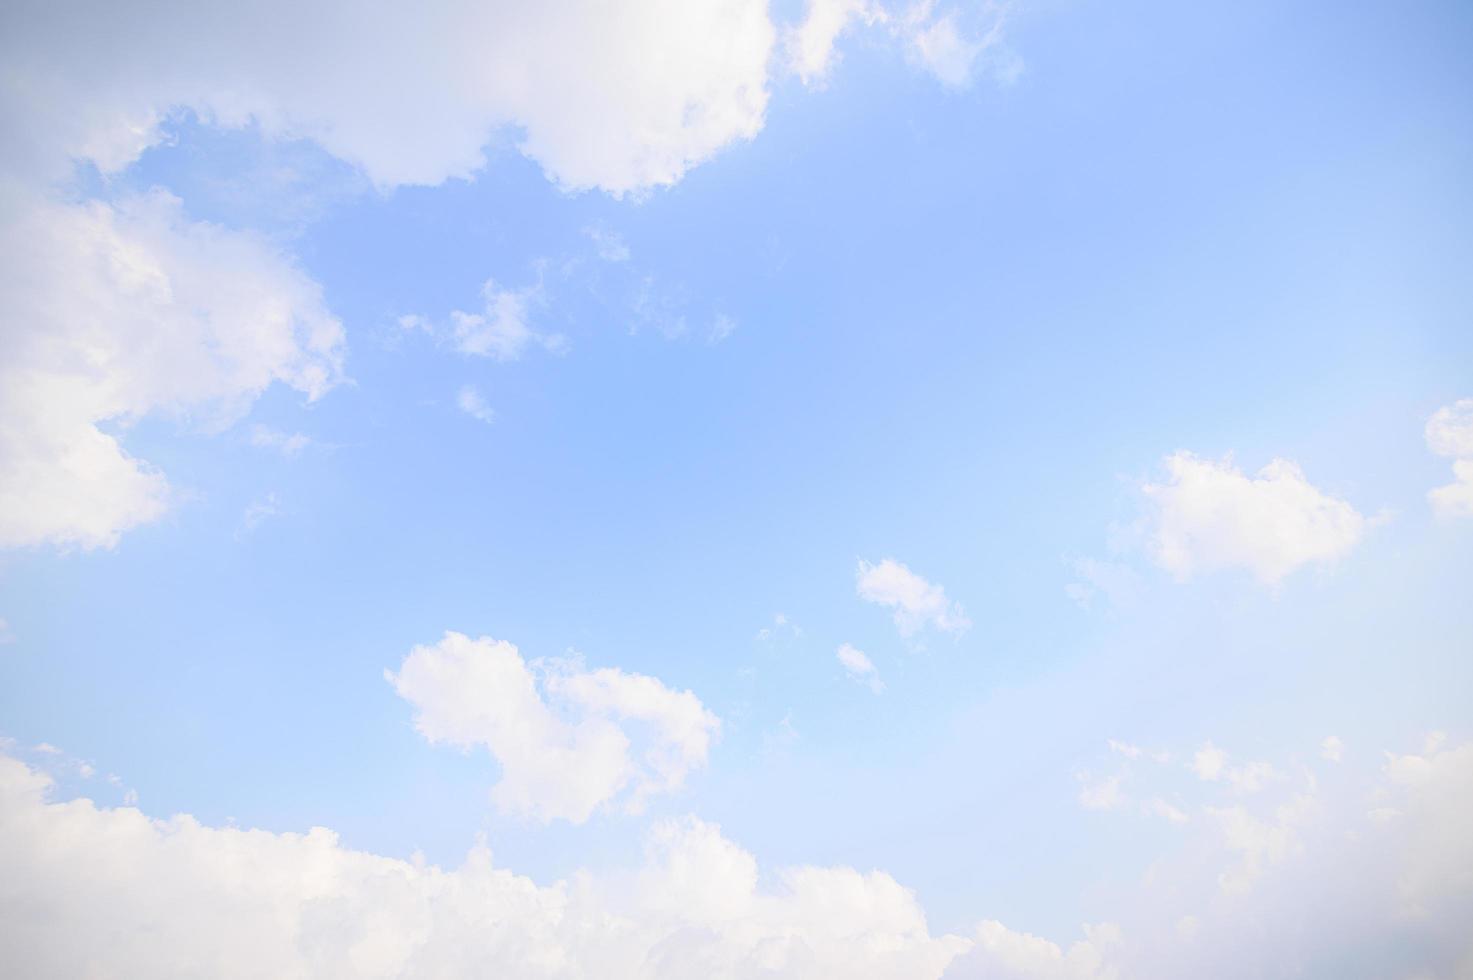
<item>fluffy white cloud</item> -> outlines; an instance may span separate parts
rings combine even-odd
[[[950,601],[941,586],[932,584],[913,572],[906,565],[886,558],[877,564],[859,560],[857,571],[857,593],[861,599],[893,608],[894,621],[902,636],[909,637],[928,626],[945,633],[961,635],[972,625],[960,604]]]
[[[1430,417],[1425,427],[1425,437],[1429,450],[1441,456],[1453,458],[1454,482],[1431,490],[1428,496],[1435,512],[1442,516],[1473,516],[1473,399],[1461,399],[1452,405],[1441,408]]]
[[[348,850],[325,828],[299,834],[207,827],[187,815],[156,821],[131,808],[105,808],[85,799],[52,803],[50,778],[11,757],[0,756],[0,945],[10,970],[26,977],[120,976],[333,977],[468,976],[658,978],[671,977],[778,978],[1091,980],[1276,975],[1289,963],[1300,975],[1341,976],[1349,962],[1380,976],[1463,976],[1473,960],[1466,924],[1473,912],[1473,744],[1452,748],[1432,739],[1420,753],[1388,756],[1382,769],[1331,785],[1308,774],[1279,800],[1196,804],[1206,819],[1192,822],[1140,879],[1102,897],[1114,922],[1084,928],[1084,937],[1067,946],[988,920],[966,936],[932,935],[914,895],[884,873],[805,866],[763,874],[754,858],[709,824],[689,818],[653,826],[638,868],[588,871],[545,886],[496,865],[484,845],[472,850],[461,868],[448,869]],[[595,679],[588,699],[627,697]]]
[[[161,413],[216,429],[241,417],[260,391],[279,381],[317,399],[341,377],[342,325],[324,309],[319,288],[262,239],[185,219],[178,199],[157,192],[108,204],[34,203],[0,193],[5,229],[0,235],[0,319],[7,324],[0,355],[0,548],[42,545],[111,547],[123,531],[159,517],[172,499],[165,475],[125,452],[116,431],[143,416]]]
[[[845,643],[839,646],[835,657],[851,678],[868,686],[876,694],[883,693],[884,685],[880,679],[877,668],[866,654],[849,644]]]
[[[767,65],[775,33],[762,0],[650,0],[615,3],[562,0],[536,4],[449,4],[409,15],[342,2],[304,6],[275,0],[251,5],[170,2],[144,6],[23,2],[7,5],[0,45],[7,68],[0,106],[15,163],[56,173],[72,159],[88,159],[106,171],[119,169],[156,139],[168,112],[184,107],[227,127],[256,123],[267,136],[308,138],[364,171],[377,185],[428,184],[471,175],[484,164],[483,146],[503,127],[517,127],[520,147],[561,185],[623,193],[675,182],[692,166],[760,129],[767,100]]]
[[[404,977],[649,978],[687,977],[924,980],[938,976],[967,940],[931,936],[914,896],[884,873],[803,866],[761,876],[755,859],[709,825],[690,818],[653,827],[642,866],[626,872],[588,873],[546,886],[496,866],[485,847],[477,847],[453,870],[345,849],[329,829],[298,834],[206,827],[187,815],[156,821],[131,808],[100,808],[88,800],[48,803],[49,779],[12,758],[0,757],[0,943],[8,971],[31,978],[94,976],[210,977]]]
[[[589,672],[568,661],[541,661],[529,666],[512,643],[448,632],[436,645],[415,647],[396,672],[384,672],[398,693],[416,707],[415,727],[432,743],[444,742],[466,749],[481,745],[490,752],[501,766],[501,777],[492,790],[493,802],[506,812],[536,819],[584,822],[600,807],[618,798],[636,811],[650,795],[678,789],[689,771],[702,766],[721,725],[692,692],[671,690],[654,678],[609,668]],[[622,723],[641,721],[638,731]]]
[[[789,27],[785,35],[785,50],[788,66],[806,85],[817,86],[824,84],[837,58],[835,44],[840,35],[855,22],[873,24],[887,20],[886,12],[877,4],[862,0],[808,0],[804,18],[801,22]]]
[[[0,127],[8,135],[0,160],[0,316],[7,325],[0,354],[0,545],[112,546],[122,532],[159,517],[172,499],[165,476],[123,450],[114,427],[150,413],[205,413],[222,425],[240,417],[265,385],[280,380],[316,397],[338,377],[343,335],[312,284],[275,250],[254,237],[189,221],[177,202],[159,193],[117,202],[78,203],[57,190],[81,163],[115,174],[162,138],[165,120],[183,109],[228,128],[255,125],[267,139],[305,138],[356,167],[381,188],[470,176],[483,166],[485,145],[501,131],[516,131],[520,148],[561,186],[629,193],[676,182],[690,167],[761,129],[767,98],[767,65],[775,33],[762,0],[662,0],[616,3],[563,0],[539,4],[443,5],[406,15],[344,2],[232,4],[170,2],[136,5],[19,1],[0,11]],[[510,359],[535,337],[525,322],[525,293],[488,291],[486,312],[456,314],[455,342],[467,352]]]
[[[1164,459],[1168,481],[1141,487],[1154,508],[1150,518],[1150,544],[1156,561],[1180,580],[1199,572],[1235,567],[1248,569],[1266,584],[1275,584],[1304,564],[1331,564],[1348,554],[1361,539],[1368,521],[1347,502],[1327,494],[1310,484],[1296,464],[1278,458],[1250,478],[1228,460],[1214,461],[1181,451]]]
[[[1457,401],[1436,411],[1428,420],[1425,427],[1425,437],[1429,449],[1437,455],[1455,458],[1473,458],[1473,398]]]
[[[457,395],[456,403],[460,410],[475,419],[488,424],[495,421],[495,413],[477,388],[468,384],[461,388]]]

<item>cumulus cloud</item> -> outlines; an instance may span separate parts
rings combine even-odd
[[[342,333],[313,284],[275,249],[253,236],[189,220],[177,201],[161,193],[77,203],[67,184],[78,164],[118,174],[164,138],[169,119],[186,110],[210,125],[254,128],[267,140],[310,140],[384,189],[471,176],[485,165],[485,147],[503,131],[561,187],[627,194],[674,183],[691,167],[760,130],[767,101],[767,67],[775,33],[762,0],[669,0],[611,4],[572,0],[533,5],[449,6],[398,18],[347,3],[234,5],[210,2],[127,5],[20,1],[0,12],[0,126],[8,136],[0,160],[0,317],[7,324],[0,359],[0,546],[113,547],[121,533],[160,517],[174,498],[165,475],[123,449],[117,429],[144,415],[206,413],[216,425],[236,421],[265,386],[280,380],[316,398],[340,376]],[[488,290],[486,311],[456,315],[455,342],[469,353],[509,359],[536,338],[526,324],[524,293]]]
[[[599,808],[618,798],[628,809],[638,810],[651,795],[677,790],[689,771],[703,766],[721,723],[692,692],[670,690],[657,679],[610,668],[587,671],[574,661],[542,661],[529,665],[511,643],[449,632],[436,645],[415,647],[396,672],[384,672],[399,694],[416,707],[415,726],[430,742],[486,749],[499,763],[502,775],[492,790],[492,801],[504,812],[542,821],[561,819],[582,824]]]
[[[836,652],[836,658],[849,676],[856,681],[868,685],[874,694],[883,693],[884,685],[880,679],[877,668],[866,654],[848,643],[844,643],[839,646]]]
[[[1166,482],[1144,484],[1142,490],[1153,507],[1149,520],[1150,546],[1156,561],[1180,580],[1219,568],[1244,568],[1271,586],[1306,564],[1330,565],[1347,555],[1361,539],[1368,521],[1350,503],[1327,494],[1309,483],[1297,464],[1277,458],[1250,477],[1228,460],[1204,459],[1183,451],[1165,458]]]
[[[1431,490],[1428,495],[1435,513],[1443,517],[1473,516],[1473,399],[1463,399],[1440,409],[1429,418],[1425,428],[1425,436],[1428,447],[1435,454],[1453,459],[1454,482]]]
[[[767,103],[767,64],[775,33],[762,0],[668,0],[610,4],[571,0],[532,5],[456,5],[406,16],[368,16],[356,5],[341,2],[303,6],[278,1],[246,6],[213,3],[130,6],[24,2],[6,7],[3,53],[8,68],[0,108],[19,162],[56,171],[78,158],[115,172],[157,139],[168,112],[183,107],[224,126],[255,124],[269,137],[306,138],[362,170],[377,185],[427,184],[474,174],[485,163],[484,148],[499,129],[516,127],[519,147],[561,185],[623,193],[669,184],[728,144],[757,134]]]
[[[864,600],[893,608],[894,621],[902,636],[909,637],[927,627],[958,636],[967,631],[972,625],[960,604],[950,601],[941,586],[930,583],[904,565],[890,558],[875,564],[860,560],[857,569],[857,594]]]
[[[325,828],[299,834],[208,827],[185,815],[155,821],[133,808],[104,808],[84,799],[50,803],[50,780],[12,758],[0,758],[0,911],[0,943],[11,971],[33,978],[89,976],[336,977],[469,976],[658,978],[710,976],[752,978],[840,976],[866,980],[921,980],[938,976],[966,939],[931,936],[914,896],[884,873],[803,866],[760,875],[756,860],[709,824],[693,819],[663,822],[651,829],[642,865],[628,871],[589,872],[545,886],[498,866],[484,845],[473,849],[459,868],[447,869],[347,849]]]
[[[117,431],[144,416],[163,414],[213,429],[233,423],[272,383],[282,383],[315,400],[341,379],[344,338],[341,323],[324,308],[319,288],[263,239],[186,219],[178,200],[160,191],[107,204],[23,203],[0,193],[0,208],[9,220],[0,236],[0,319],[7,324],[0,355],[0,547],[53,546],[112,547],[122,532],[160,517],[174,497],[164,473],[125,452]]]
[[[1345,963],[1366,963],[1377,976],[1457,976],[1473,959],[1465,925],[1473,911],[1473,836],[1465,817],[1473,803],[1473,746],[1433,740],[1417,753],[1388,755],[1381,769],[1356,774],[1336,792],[1307,778],[1275,800],[1199,804],[1203,815],[1142,876],[1101,897],[1112,917],[1066,945],[989,919],[962,936],[931,934],[916,896],[885,873],[805,866],[768,872],[716,827],[693,818],[655,823],[635,867],[582,871],[563,881],[543,885],[498,865],[484,845],[473,848],[460,868],[448,869],[350,850],[325,828],[302,834],[208,827],[185,814],[157,821],[130,807],[108,808],[83,798],[56,803],[50,778],[12,757],[0,756],[0,942],[11,968],[24,976],[417,976],[814,978],[839,976],[867,980],[1206,978],[1273,975],[1289,963],[1302,975],[1343,976]],[[627,698],[595,679],[586,699]]]

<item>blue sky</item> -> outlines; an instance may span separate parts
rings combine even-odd
[[[1207,975],[1465,976],[1473,956],[1456,926],[1473,908],[1473,743],[1468,742],[1473,676],[1473,125],[1473,15],[1459,4],[765,4],[731,2],[369,13],[323,4],[316,15],[22,5],[3,15],[14,69],[0,108],[17,141],[4,164],[0,472],[0,727],[10,874],[0,955],[25,975],[308,975],[1104,977]],[[482,908],[429,905],[383,928],[393,951],[325,929],[293,837],[317,826],[339,835],[321,859],[347,869],[359,853],[455,876],[479,840],[499,866],[547,894],[589,875],[605,911],[634,923],[609,948]],[[250,886],[213,870],[233,827],[261,829]],[[101,906],[117,929],[161,936],[170,956],[106,935],[61,943]],[[392,904],[345,870],[332,892],[350,910]],[[290,927],[215,919],[236,904],[289,908]],[[495,932],[526,940],[454,960]],[[781,869],[823,869],[807,892]],[[160,822],[192,814],[199,840]],[[258,954],[228,958],[250,928]],[[735,852],[763,869],[747,888]]]

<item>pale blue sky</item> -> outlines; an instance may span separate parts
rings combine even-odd
[[[969,935],[985,919],[1068,946],[1084,923],[1129,922],[1148,869],[1195,852],[1204,745],[1272,765],[1269,793],[1337,785],[1321,740],[1336,735],[1366,788],[1433,731],[1463,752],[1473,696],[1473,519],[1427,498],[1454,476],[1423,433],[1435,411],[1473,396],[1473,9],[1457,3],[1026,3],[958,10],[963,34],[1002,25],[964,84],[947,84],[910,39],[903,11],[840,35],[825,83],[804,84],[784,63],[783,33],[805,9],[778,9],[759,132],[695,153],[677,182],[625,192],[560,187],[514,125],[489,129],[485,164],[469,176],[399,186],[324,138],[179,97],[150,145],[115,169],[72,148],[65,180],[7,163],[7,216],[29,200],[126,202],[157,186],[182,199],[183,216],[267,243],[313,283],[342,327],[342,380],[313,401],[297,385],[158,399],[141,412],[94,416],[173,488],[167,510],[91,548],[52,530],[0,556],[0,729],[15,757],[58,778],[52,799],[79,797],[278,833],[332,827],[346,848],[454,866],[480,837],[501,865],[539,882],[636,864],[651,826],[693,813],[772,869],[806,864],[882,871],[913,891],[933,934]],[[385,673],[450,630],[513,642],[527,660],[571,655],[692,692],[721,725],[707,756],[638,814],[611,803],[582,823],[507,813],[487,795],[503,772],[492,752],[431,743]],[[1276,458],[1296,463],[1316,500],[1344,501],[1359,522],[1322,549],[1299,541],[1301,497],[1275,518],[1223,483],[1225,524],[1290,555],[1279,581],[1180,505],[1200,570],[1174,569],[1159,548],[1172,507],[1151,494],[1179,450],[1251,476]],[[970,629],[903,631],[856,587],[857,565],[893,558],[964,608]],[[508,360],[458,350],[451,312],[483,313],[485,281],[519,296],[531,340]],[[1355,969],[1463,975],[1435,922],[1367,935]],[[1088,792],[1121,765],[1192,819],[1177,825]],[[1327,918],[1293,940],[1311,976],[1331,975],[1349,954],[1302,938],[1340,927]],[[1106,563],[1130,594],[1070,593],[1089,561]],[[5,97],[8,127],[44,127],[62,98],[32,111],[17,88]],[[854,682],[834,656],[843,642],[868,654],[884,690]],[[1109,739],[1172,755],[1155,776],[1106,744]],[[67,52],[58,28],[23,10],[11,16]],[[9,299],[6,329],[23,349],[17,319],[46,304]],[[495,414],[488,424],[457,404],[468,387]],[[16,958],[45,976],[61,968],[29,946]],[[1163,957],[1120,961],[1125,975],[1151,975]],[[1297,882],[1292,846],[1270,872]],[[1247,789],[1232,805],[1281,806]],[[1436,913],[1469,908],[1466,886]],[[7,412],[52,410],[33,395]],[[1465,831],[1447,861],[1473,856]],[[163,78],[167,54],[136,69]],[[233,396],[237,417],[210,424]]]

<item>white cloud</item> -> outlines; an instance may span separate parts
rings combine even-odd
[[[105,171],[118,170],[159,137],[160,124],[171,109],[184,106],[223,126],[257,124],[268,137],[306,138],[364,171],[377,185],[431,184],[476,173],[485,163],[483,148],[501,128],[517,127],[520,148],[560,185],[624,193],[669,184],[731,142],[752,137],[761,129],[767,98],[767,68],[775,33],[762,0],[665,0],[611,4],[572,0],[530,5],[457,6],[410,16],[370,15],[349,2],[299,6],[272,0],[246,7],[217,3],[152,7],[87,6],[88,31],[75,30],[76,3],[37,4],[8,12],[1,50],[7,67],[7,85],[0,92],[0,111],[16,162],[59,174],[70,158],[89,158]]]
[[[447,869],[346,849],[333,832],[319,827],[303,834],[207,827],[186,814],[156,821],[132,808],[101,808],[88,800],[48,803],[49,779],[12,759],[0,757],[0,907],[0,943],[12,972],[39,980],[87,975],[253,977],[433,977],[617,978],[719,977],[742,980],[825,976],[870,980],[933,980],[968,942],[960,937],[931,935],[913,894],[884,873],[802,866],[761,874],[755,859],[709,824],[693,819],[661,822],[651,829],[642,865],[629,872],[585,873],[545,886],[498,866],[484,845],[473,849],[459,868]]]
[[[257,424],[251,427],[250,441],[253,446],[278,452],[287,457],[297,457],[312,442],[309,437],[301,433],[287,433],[276,430],[264,425]]]
[[[837,40],[855,21],[870,25],[884,22],[888,15],[879,5],[865,0],[808,0],[803,21],[786,29],[784,40],[785,54],[789,70],[798,75],[805,85],[820,87],[824,85],[838,57],[835,46]]]
[[[1212,782],[1224,781],[1241,793],[1251,793],[1259,791],[1270,781],[1280,776],[1273,766],[1265,762],[1248,762],[1238,766],[1229,765],[1229,754],[1208,741],[1197,751],[1188,767],[1200,780]]]
[[[157,519],[174,499],[165,475],[125,452],[115,428],[148,414],[205,415],[216,426],[237,420],[263,388],[279,380],[316,398],[339,377],[343,337],[314,284],[259,238],[188,220],[178,202],[159,192],[117,201],[76,203],[58,191],[80,163],[116,174],[164,138],[164,122],[181,109],[226,128],[253,126],[268,140],[306,139],[361,170],[380,189],[471,176],[485,164],[484,148],[501,132],[518,132],[518,145],[558,185],[627,194],[674,183],[691,167],[762,128],[768,67],[775,32],[762,0],[674,0],[613,4],[573,0],[531,5],[456,6],[397,18],[346,3],[100,5],[63,2],[7,6],[0,35],[0,128],[8,135],[0,164],[0,319],[7,323],[0,359],[0,546],[112,547],[122,532]],[[501,291],[487,296],[487,310],[457,318],[457,341],[467,352],[514,358],[531,338],[559,348],[560,338],[533,338],[524,320],[525,294]]]
[[[857,571],[857,593],[863,600],[894,608],[893,619],[902,636],[908,637],[929,626],[941,632],[959,636],[972,626],[960,604],[950,601],[941,586],[931,584],[904,565],[886,558],[877,564],[859,560]]]
[[[1473,458],[1473,398],[1459,400],[1451,405],[1440,408],[1428,420],[1425,427],[1425,439],[1430,450],[1440,456],[1464,459]]]
[[[460,410],[475,419],[488,424],[495,421],[495,413],[478,389],[470,385],[466,385],[461,388],[457,395],[456,403]]]
[[[461,352],[501,360],[515,360],[536,336],[527,324],[528,304],[537,294],[537,290],[509,290],[499,288],[493,280],[487,280],[483,286],[484,311],[478,314],[456,310],[451,313],[453,343]]]
[[[430,742],[488,749],[501,766],[501,777],[491,792],[494,803],[505,812],[545,821],[560,819],[582,824],[599,808],[617,799],[636,811],[650,795],[677,790],[688,772],[703,766],[720,724],[691,691],[672,691],[654,678],[608,668],[587,672],[574,662],[548,661],[528,665],[512,643],[448,632],[437,645],[415,647],[396,673],[384,672],[398,693],[416,707],[415,726]],[[642,733],[622,723],[640,721]]]
[[[1228,458],[1217,462],[1180,451],[1164,459],[1168,482],[1141,487],[1154,508],[1150,518],[1150,542],[1155,561],[1182,581],[1199,572],[1235,567],[1247,569],[1270,586],[1305,564],[1329,565],[1348,554],[1361,539],[1368,521],[1347,502],[1328,495],[1309,483],[1295,463],[1276,458],[1251,478],[1240,471]]]
[[[724,342],[737,328],[737,323],[735,319],[725,314],[716,314],[707,336],[707,344],[714,345]]]
[[[15,643],[17,638],[13,630],[6,619],[0,616],[0,645],[6,645]]]
[[[866,654],[846,642],[837,648],[836,658],[851,678],[870,687],[871,691],[876,694],[882,693],[885,686],[879,677],[877,668]]]
[[[1429,449],[1437,455],[1453,458],[1454,482],[1431,490],[1428,495],[1435,513],[1443,517],[1473,516],[1473,399],[1461,399],[1452,405],[1441,408],[1430,417],[1425,427],[1425,437]]]
[[[1344,748],[1342,740],[1338,736],[1331,735],[1323,739],[1321,743],[1321,756],[1330,761],[1338,763],[1342,761]]]
[[[112,203],[73,204],[20,202],[0,194],[6,229],[0,235],[0,319],[8,325],[0,355],[0,547],[60,546],[112,547],[122,532],[160,517],[174,497],[164,474],[123,450],[115,431],[144,416],[166,415],[216,429],[237,420],[265,388],[278,381],[316,399],[341,378],[343,327],[323,307],[319,288],[263,239],[185,219],[178,199],[156,192]]]
[[[1067,950],[1048,940],[1031,934],[1015,931],[996,921],[985,921],[976,928],[973,950],[957,959],[945,973],[946,980],[1114,980],[1119,974],[1105,964],[1106,952],[1121,942],[1120,929],[1109,923],[1085,927],[1086,938],[1071,944]]]

